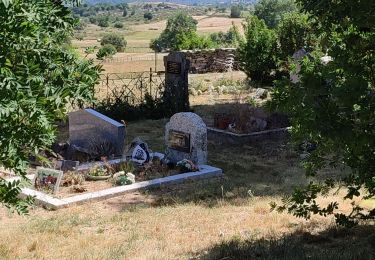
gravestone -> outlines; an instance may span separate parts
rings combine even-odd
[[[178,113],[172,116],[170,120],[166,125],[165,130],[165,140],[167,147],[166,157],[174,163],[185,159],[191,160],[194,164],[202,165],[207,163],[207,129],[206,125],[198,115],[190,112],[185,112],[181,113]]]
[[[171,115],[180,112],[185,112],[190,110],[189,102],[188,79],[188,74],[190,66],[190,61],[186,58],[186,53],[182,52],[171,52],[168,56],[164,57],[165,73],[165,90],[163,98],[165,106],[167,111],[165,111]]]
[[[290,72],[290,79],[292,83],[298,83],[300,82],[300,78],[299,73],[301,69],[301,64],[300,64],[303,59],[309,53],[304,50],[305,49],[300,49],[294,53],[292,57],[295,65],[296,66],[295,71]]]
[[[69,114],[69,139],[71,145],[82,148],[89,151],[93,145],[98,145],[106,143],[112,145],[114,149],[114,156],[123,156],[124,142],[126,132],[125,125],[122,124],[92,109],[83,109]]]

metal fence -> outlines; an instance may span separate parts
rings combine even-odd
[[[146,94],[150,96],[154,99],[160,98],[164,91],[165,79],[165,72],[161,71],[155,72],[151,69],[146,72],[116,73],[105,74],[101,76],[101,80],[100,84],[96,89],[96,97],[100,100],[104,100],[108,102],[114,102],[117,100],[124,100],[133,106],[144,102]]]

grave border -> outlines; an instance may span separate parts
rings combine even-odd
[[[220,177],[224,175],[221,169],[207,165],[199,165],[200,172],[190,172],[147,181],[140,182],[124,186],[120,186],[102,190],[59,199],[47,194],[28,188],[23,188],[19,197],[24,198],[30,196],[34,197],[36,203],[40,204],[48,209],[54,210],[68,207],[73,205],[77,205],[92,201],[99,201],[123,195],[127,193],[150,188],[156,188],[165,185],[171,185],[183,182],[187,180],[211,178],[212,177]],[[19,180],[21,177],[17,177],[6,180],[8,181]],[[35,175],[28,175],[27,178],[31,179]]]

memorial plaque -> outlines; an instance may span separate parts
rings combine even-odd
[[[172,130],[169,131],[168,143],[168,147],[175,150],[187,153],[189,153],[191,152],[190,141],[190,134],[178,131]]]
[[[173,74],[181,74],[181,63],[169,61],[167,63],[167,72]]]
[[[52,193],[56,193],[58,191],[61,180],[63,176],[63,172],[61,171],[50,169],[39,167],[38,166],[34,179],[34,185],[37,190],[41,190]]]

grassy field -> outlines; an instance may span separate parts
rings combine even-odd
[[[112,61],[107,61],[102,63],[106,73],[114,73],[133,72],[148,71],[150,67],[154,69],[155,67],[154,55],[149,47],[150,41],[159,36],[166,26],[166,20],[156,21],[158,22],[146,23],[131,23],[122,29],[118,29],[110,27],[106,28],[102,28],[96,25],[88,24],[84,31],[84,36],[83,40],[73,40],[73,46],[77,48],[81,54],[88,47],[100,46],[99,40],[104,34],[112,32],[118,33],[123,35],[127,41],[127,48],[125,52],[114,55]],[[198,22],[198,34],[205,35],[215,32],[227,32],[233,23],[241,29],[243,20],[244,19],[235,19],[226,17],[194,16],[194,17]],[[158,54],[157,70],[164,70],[163,59],[163,54]],[[90,58],[94,58],[95,56],[91,54]],[[130,57],[134,57],[133,61]]]
[[[210,140],[209,145],[209,164],[223,168],[225,174],[225,178],[202,181],[191,181],[184,184],[134,193],[100,202],[92,203],[51,212],[36,207],[30,212],[30,216],[18,216],[9,214],[5,209],[0,209],[0,259],[375,259],[375,228],[368,223],[349,230],[342,230],[335,227],[332,219],[315,216],[310,220],[299,219],[284,213],[270,212],[269,202],[279,200],[291,192],[294,187],[308,183],[299,164],[299,155],[288,143],[264,143],[254,146],[244,144],[240,146],[222,146]],[[164,151],[163,136],[166,119],[140,121],[127,124],[128,142],[138,136],[147,142],[153,151]],[[207,118],[221,105],[203,105],[193,101],[195,112]],[[350,203],[341,201],[340,193],[319,199],[323,204],[332,199],[337,199],[340,203],[340,211],[348,212]],[[340,170],[325,169],[321,175],[334,177],[341,173]]]

